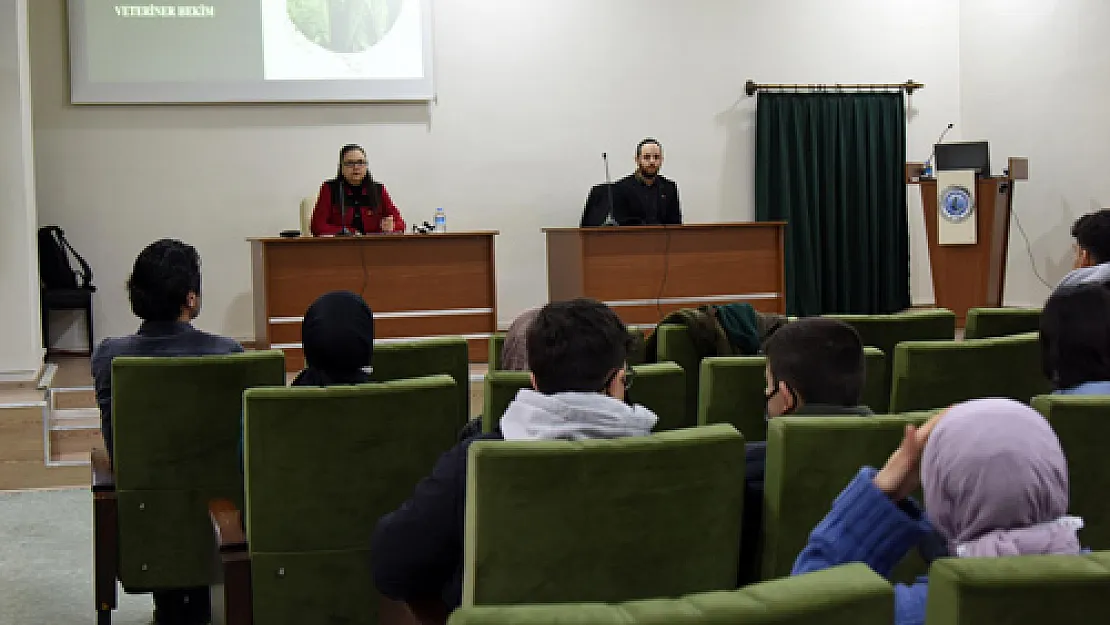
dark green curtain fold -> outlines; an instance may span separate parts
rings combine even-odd
[[[787,221],[785,265],[788,313],[801,316],[836,313],[889,313],[909,308],[909,247],[904,172],[906,145],[905,107],[902,92],[892,93],[767,93],[758,95],[756,138],[756,221]]]

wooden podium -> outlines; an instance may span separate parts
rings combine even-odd
[[[976,209],[973,215],[976,232],[976,243],[964,245],[940,245],[937,179],[930,178],[908,179],[919,186],[922,198],[936,306],[952,310],[956,314],[958,326],[963,327],[968,309],[976,307],[997,307],[1002,306],[1014,185],[1016,177],[1012,164],[1008,176],[980,178],[975,183]]]
[[[254,324],[258,349],[283,349],[288,372],[303,368],[300,327],[306,309],[319,295],[339,289],[361,293],[374,312],[377,342],[412,340],[435,336],[463,336],[468,339],[471,362],[485,362],[489,336],[497,329],[494,232],[464,232],[421,235],[376,235],[353,237],[297,238],[250,238],[253,280]]]
[[[671,226],[641,226],[546,229],[549,298],[553,301],[585,296],[600,300],[614,309],[626,324],[633,326],[653,326],[666,314],[677,309],[707,304],[746,301],[762,312],[784,312],[784,222],[760,222]]]

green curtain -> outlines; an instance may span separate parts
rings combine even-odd
[[[801,316],[834,313],[889,313],[909,308],[909,245],[904,172],[906,145],[905,107],[902,93],[767,93],[758,95],[756,138],[756,221],[787,221],[785,260],[788,313]]]

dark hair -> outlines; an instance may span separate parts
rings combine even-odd
[[[1096,212],[1081,216],[1073,225],[1071,232],[1079,247],[1088,252],[1094,265],[1110,262],[1110,209],[1103,209]]]
[[[1101,284],[1085,284],[1058,289],[1046,302],[1040,321],[1040,339],[1044,374],[1053,384],[1056,389],[1066,389],[1090,381],[1110,381],[1110,289]]]
[[[336,189],[342,192],[342,185],[351,186],[342,174],[342,163],[344,158],[347,154],[356,150],[362,152],[364,158],[366,158],[366,151],[361,145],[355,144],[346,144],[340,150],[336,177],[333,181],[337,184]],[[367,164],[366,175],[361,184],[361,188],[368,189],[369,206],[372,208],[377,208],[379,204],[381,195],[380,186],[376,181],[368,165]]]
[[[148,245],[138,256],[126,284],[133,313],[145,321],[170,321],[178,319],[187,303],[187,297],[190,292],[200,295],[201,286],[200,258],[195,248],[176,239],[162,239]]]
[[[862,342],[855,328],[839,320],[822,317],[810,317],[785,324],[774,333],[767,342],[764,349],[775,386],[784,381],[804,403],[851,407],[860,403],[865,377],[865,363]]]
[[[642,153],[642,148],[646,145],[652,144],[658,146],[661,152],[663,148],[661,144],[657,139],[649,137],[642,140],[637,144],[636,151],[636,157],[639,158]]]
[[[613,371],[625,365],[630,344],[632,340],[624,324],[610,308],[595,300],[581,298],[568,301],[549,303],[539,311],[529,327],[527,337],[527,355],[529,367],[534,376],[537,390],[545,394],[576,391],[581,392],[600,392]]]

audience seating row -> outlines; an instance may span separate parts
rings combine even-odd
[[[598,625],[658,624],[679,625],[714,625],[734,622],[749,625],[889,625],[893,621],[894,590],[890,583],[858,562],[800,576],[758,583],[736,591],[697,593],[677,598],[642,600],[611,604],[597,603],[463,607],[451,616],[449,625],[553,625],[575,623]],[[1096,623],[1110,606],[1105,588],[1110,584],[1110,551],[1079,556],[1031,556],[1004,558],[942,559],[931,566],[925,625],[976,625],[1005,623],[1009,625],[1041,625],[1045,623]]]

